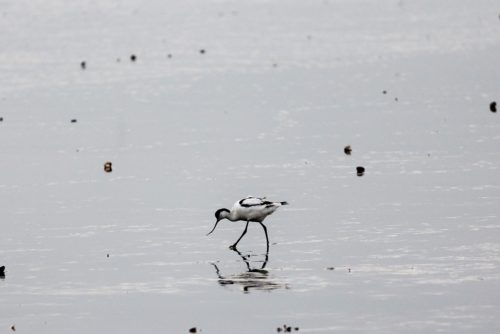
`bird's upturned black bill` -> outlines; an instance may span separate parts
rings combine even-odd
[[[216,222],[213,228],[207,235],[207,236],[211,234],[215,229],[217,225],[220,220],[216,221]]]

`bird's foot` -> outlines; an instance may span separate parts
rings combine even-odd
[[[234,245],[230,245],[229,248],[229,249],[233,250],[237,250],[236,245],[235,243]]]

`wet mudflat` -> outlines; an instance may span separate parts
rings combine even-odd
[[[188,332],[192,327],[203,333],[274,333],[285,324],[302,332],[490,333],[499,330],[500,288],[500,174],[500,118],[490,110],[491,101],[499,101],[500,51],[498,9],[492,1],[467,2],[355,1],[217,2],[140,3],[136,1],[68,4],[58,0],[36,4],[18,1],[2,8],[0,71],[0,155],[0,201],[1,205],[0,266],[6,265],[5,277],[0,277],[0,331],[54,333],[123,332]],[[215,221],[214,212],[249,194],[291,203],[266,219],[271,243],[268,255],[262,229],[254,223],[236,251],[228,250],[244,229],[244,223],[223,222],[211,236],[205,237]],[[106,162],[112,162],[112,171],[102,170]],[[357,176],[357,165],[365,168],[363,176]],[[343,153],[348,144],[352,154]]]

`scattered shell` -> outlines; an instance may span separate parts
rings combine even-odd
[[[108,173],[112,172],[112,163],[108,161],[109,162],[105,162],[104,167],[104,171]]]
[[[490,111],[493,112],[497,112],[497,103],[494,101],[490,103]]]

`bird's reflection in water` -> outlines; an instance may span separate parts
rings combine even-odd
[[[279,289],[288,289],[287,285],[273,281],[269,276],[269,272],[265,268],[269,259],[268,252],[264,256],[264,261],[250,261],[251,254],[244,255],[236,249],[232,250],[239,255],[245,264],[247,269],[246,271],[239,274],[224,276],[221,272],[216,264],[212,263],[216,271],[218,278],[218,284],[222,286],[235,285],[240,285],[242,288],[244,293],[248,293],[253,290],[268,291]],[[251,268],[256,263],[261,263],[260,268]]]

